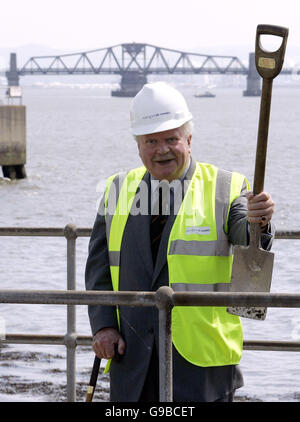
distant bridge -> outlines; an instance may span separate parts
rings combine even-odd
[[[217,75],[247,75],[247,89],[243,94],[248,95],[260,95],[260,78],[256,70],[253,52],[249,56],[249,67],[246,67],[238,57],[234,56],[210,55],[180,51],[142,43],[125,43],[119,45],[90,51],[52,56],[41,56],[31,57],[21,68],[17,68],[16,54],[12,53],[10,59],[10,68],[6,73],[9,86],[18,85],[20,76],[33,75],[90,75],[117,74],[121,75],[121,90],[113,91],[111,95],[122,96],[134,96],[147,81],[147,75],[156,74],[183,75],[181,74],[192,75],[208,74]],[[291,74],[293,70],[284,70],[281,72]]]

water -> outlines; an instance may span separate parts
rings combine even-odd
[[[141,165],[136,146],[128,130],[130,98],[112,98],[108,87],[25,87],[23,102],[27,107],[27,179],[16,181],[0,179],[0,226],[63,227],[70,222],[80,227],[91,227],[95,218],[97,202],[103,190],[106,177],[116,172]],[[200,161],[211,162],[221,167],[246,174],[252,183],[253,177],[260,98],[242,98],[242,88],[216,89],[217,98],[194,98],[195,88],[181,85],[195,119],[195,129],[192,145],[193,156]],[[277,229],[300,229],[299,197],[300,189],[297,182],[300,175],[298,160],[300,149],[298,134],[300,130],[299,108],[300,90],[278,86],[274,82],[265,188],[271,192],[276,205],[274,219]],[[10,345],[0,349],[0,400],[19,401],[61,400],[65,398],[65,350],[64,346]],[[1,258],[0,263],[0,289],[66,289],[66,240],[62,238],[0,237]],[[278,352],[244,351],[241,366],[246,384],[237,395],[263,401],[298,401],[300,396],[300,354],[295,352]],[[66,305],[0,305],[0,326],[5,323],[6,333],[66,334]],[[300,339],[300,311],[293,309],[274,309],[268,309],[266,322],[243,320],[245,339],[283,340],[295,341]],[[276,240],[274,244],[275,260],[272,292],[300,293],[299,276],[298,241]],[[93,361],[93,353],[89,347],[78,347],[77,360],[79,399],[83,398]],[[88,238],[79,238],[77,242],[77,289],[84,290],[84,270],[87,253]],[[77,306],[77,330],[79,335],[90,335],[86,306]],[[104,377],[100,389],[107,393],[98,399],[107,398],[108,381]]]

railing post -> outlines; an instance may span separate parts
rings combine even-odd
[[[159,288],[155,294],[156,305],[159,311],[159,398],[160,402],[173,402],[173,390],[172,367],[172,337],[171,314],[173,306],[172,299],[173,290],[166,286],[164,286]]]
[[[65,344],[67,348],[67,402],[76,402],[76,305],[67,305],[67,333],[65,337]],[[77,237],[75,225],[67,224],[64,230],[64,234],[67,240],[67,290],[76,290],[76,239]]]

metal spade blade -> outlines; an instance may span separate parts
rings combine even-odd
[[[258,224],[250,224],[250,243],[248,247],[238,246],[234,247],[234,261],[231,282],[231,291],[240,292],[269,292],[271,287],[272,276],[274,257],[274,253],[263,250],[260,246],[260,228]],[[267,308],[261,307],[251,307],[247,308],[241,307],[231,307],[226,310],[232,314],[251,319],[264,320],[266,317]]]
[[[257,145],[253,192],[256,195],[263,191],[267,148],[268,135],[271,101],[273,79],[280,73],[283,64],[288,34],[288,29],[282,27],[267,25],[257,25],[255,57],[257,71],[263,79]],[[261,248],[261,229],[259,224],[250,223],[250,239],[248,247],[238,246],[234,246],[234,255],[230,288],[231,292],[270,292],[273,268],[274,254]],[[226,310],[232,314],[248,318],[260,320],[265,320],[267,308],[255,307],[230,307]],[[274,52],[268,52],[262,49],[260,42],[260,35],[275,35],[283,38],[280,48]]]

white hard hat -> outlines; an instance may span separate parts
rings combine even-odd
[[[168,130],[177,128],[193,118],[193,117],[188,108],[185,100],[181,93],[171,86],[164,82],[146,83],[134,98],[130,112],[131,126],[131,131],[133,135],[144,135]]]

